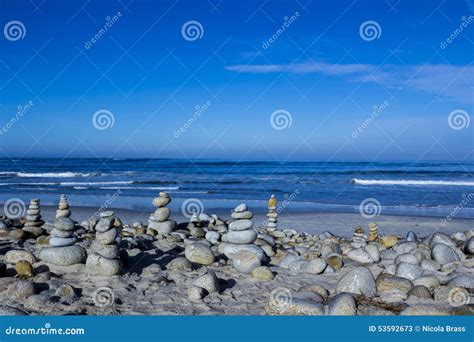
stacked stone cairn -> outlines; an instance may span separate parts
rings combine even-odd
[[[267,228],[274,229],[278,228],[277,227],[277,222],[278,214],[276,210],[277,208],[277,200],[274,194],[273,193],[268,201],[268,207],[267,220],[268,218]]]
[[[264,253],[261,247],[254,244],[254,243],[257,238],[257,234],[253,227],[253,221],[252,223],[253,214],[248,208],[246,204],[239,204],[233,211],[231,215],[234,220],[228,226],[229,231],[221,237],[223,242],[219,245],[219,251],[232,260],[233,265],[239,272],[246,273],[250,273],[256,268],[260,266],[264,258]]]
[[[86,263],[86,271],[89,275],[96,276],[113,276],[119,274],[122,268],[122,264],[119,258],[119,230],[117,226],[121,226],[121,222],[114,217],[113,211],[105,211],[100,214],[100,218],[95,227],[95,239],[91,244],[91,252],[88,257]]]
[[[39,258],[45,262],[61,266],[69,266],[85,262],[87,254],[84,248],[76,244],[78,240],[75,233],[77,227],[75,222],[69,217],[71,214],[65,195],[61,195],[59,205],[53,225],[53,228],[50,233],[51,237],[49,240],[49,247],[43,248],[39,254]]]
[[[41,217],[40,204],[40,199],[31,199],[28,209],[26,213],[26,221],[24,224],[23,230],[35,236],[41,235],[43,231],[41,227],[45,224]]]
[[[371,223],[369,223],[369,232],[367,240],[370,242],[377,241],[379,237],[378,234],[378,228],[377,223],[373,222]]]
[[[149,217],[147,233],[154,236],[159,235],[166,235],[176,228],[177,224],[176,222],[169,219],[171,212],[167,206],[171,201],[170,196],[165,192],[160,192],[158,197],[153,200],[153,204],[156,208],[153,214]]]
[[[361,248],[366,246],[367,244],[367,238],[365,234],[364,229],[361,227],[357,227],[352,238],[351,246],[354,248]]]

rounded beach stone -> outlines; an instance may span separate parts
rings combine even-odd
[[[153,202],[152,202],[155,207],[165,207],[171,202],[171,198],[169,196],[167,197],[163,196],[162,198],[161,196],[153,199]]]
[[[205,235],[205,239],[214,244],[218,243],[218,242],[220,238],[220,234],[218,232],[212,231],[208,231]]]
[[[249,220],[253,218],[253,213],[250,211],[244,211],[242,212],[232,212],[231,216],[232,218],[237,220],[244,219],[249,219]]]
[[[340,293],[335,296],[330,300],[329,304],[328,313],[329,315],[344,316],[349,316],[356,315],[357,311],[357,307],[356,302],[353,296],[347,293]]]
[[[251,273],[253,270],[261,265],[261,261],[257,254],[244,250],[238,253],[232,260],[233,265],[236,270],[242,273]]]
[[[356,294],[361,294],[369,297],[375,295],[376,291],[375,280],[372,273],[368,268],[364,267],[358,267],[353,269],[341,278],[337,284],[336,288],[336,292],[339,293],[344,292]]]
[[[417,242],[418,239],[416,234],[414,232],[410,231],[408,233],[407,232],[406,241],[411,242]]]
[[[413,287],[413,283],[408,279],[394,276],[386,274],[383,274],[377,277],[376,283],[377,291],[380,292],[389,292],[395,290],[400,291],[404,293],[408,293]]]
[[[188,287],[187,291],[188,299],[192,302],[196,301],[200,301],[205,296],[206,292],[207,291],[203,288],[198,286],[191,285],[193,286]]]
[[[474,236],[471,236],[466,242],[464,248],[465,253],[468,254],[474,254]]]
[[[432,258],[438,262],[442,265],[453,262],[457,261],[461,261],[458,255],[454,249],[447,245],[442,243],[441,243],[434,245],[432,249]]]
[[[117,243],[105,245],[100,243],[96,240],[94,240],[91,245],[91,251],[96,253],[104,257],[112,259],[117,258],[119,255],[119,249]]]
[[[99,216],[101,217],[99,218],[104,218],[114,216],[114,211],[110,210],[108,210],[100,212]]]
[[[56,289],[55,294],[63,299],[71,299],[75,297],[75,293],[74,289],[71,285],[67,284],[63,284]]]
[[[70,231],[75,229],[75,222],[71,219],[67,217],[63,218],[57,218],[55,219],[53,224],[56,229],[66,231]]]
[[[23,299],[35,294],[35,288],[34,283],[31,282],[26,280],[19,280],[14,284],[13,289],[13,296],[19,299]]]
[[[112,259],[106,258],[95,253],[91,253],[88,257],[86,263],[86,271],[89,275],[102,276],[113,276],[119,274],[121,269],[121,263],[119,259]]]
[[[455,247],[456,245],[455,243],[450,237],[443,233],[437,232],[438,233],[434,233],[429,240],[429,244],[432,248],[433,247],[437,244],[443,244],[451,247]]]
[[[148,227],[153,229],[159,234],[164,235],[168,234],[172,231],[174,230],[177,225],[178,224],[174,221],[170,220],[164,222],[150,221]]]
[[[201,276],[196,279],[193,283],[194,286],[196,286],[200,287],[204,289],[209,293],[219,292],[219,287],[218,280],[214,272],[213,271],[209,271],[208,273]]]
[[[238,231],[247,230],[252,228],[253,227],[253,223],[251,220],[245,219],[241,219],[243,220],[237,220],[230,223],[228,228],[230,229],[228,230]]]
[[[288,265],[288,267],[289,271],[293,274],[299,274],[307,272],[307,268],[309,263],[309,261],[305,260],[296,260],[292,262]]]
[[[408,296],[412,296],[424,299],[431,299],[432,297],[430,290],[426,287],[422,285],[416,285],[408,292]]]
[[[265,256],[265,254],[261,247],[251,244],[238,244],[224,243],[220,243],[218,249],[218,251],[226,256],[227,258],[232,259],[241,251],[244,250],[250,251],[258,255],[261,260],[264,260]]]
[[[415,304],[410,306],[399,313],[402,316],[447,316],[451,315],[449,307],[433,304]]]
[[[96,241],[100,243],[101,244],[106,245],[111,244],[115,242],[118,236],[118,231],[116,228],[112,228],[104,232],[96,232]]]
[[[317,259],[310,260],[307,267],[306,272],[312,274],[318,274],[322,273],[325,269],[327,265],[327,264],[324,259],[319,258],[315,258]]]
[[[413,281],[414,280],[423,276],[423,271],[419,265],[416,265],[405,262],[400,262],[397,266],[396,272],[396,276],[406,278]]]
[[[61,230],[54,228],[50,231],[50,235],[55,237],[68,238],[73,236],[74,234],[74,230],[66,231]]]
[[[185,256],[190,262],[199,264],[204,265],[209,265],[213,263],[215,259],[215,257],[210,247],[202,243],[196,242],[197,243],[192,243],[186,246],[185,251]]]
[[[358,249],[353,249],[348,252],[347,255],[349,258],[363,264],[370,264],[374,262],[374,261],[370,255],[364,250],[360,248],[356,248]]]
[[[248,210],[248,208],[246,204],[244,203],[239,204],[237,207],[234,208],[234,212],[244,212]]]
[[[161,208],[156,209],[154,213],[153,212],[153,217],[155,220],[159,222],[163,222],[167,220],[170,216],[171,212],[169,208],[165,207],[161,207]]]
[[[6,253],[4,257],[4,261],[10,264],[15,264],[19,261],[21,260],[25,260],[32,264],[36,263],[36,259],[32,253],[28,251],[24,250],[11,250]]]
[[[114,217],[104,217],[106,218],[101,218],[94,227],[96,232],[105,232],[109,230],[113,226],[114,222]]]
[[[31,277],[34,275],[33,271],[33,267],[31,263],[25,260],[20,260],[16,262],[15,267],[15,271],[17,272],[17,276],[26,278]]]
[[[378,247],[374,244],[370,244],[365,247],[365,251],[369,254],[373,261],[377,263],[380,261],[380,252]]]
[[[257,236],[257,233],[253,230],[246,230],[242,231],[230,231],[224,235],[223,234],[222,240],[225,242],[233,243],[238,244],[248,244],[252,243],[256,240]]]
[[[473,276],[467,275],[459,275],[454,277],[448,282],[449,287],[450,286],[454,286],[461,287],[469,289],[474,289],[474,274]]]
[[[437,261],[429,259],[425,259],[421,261],[421,266],[424,271],[436,271],[440,270],[441,266]]]
[[[60,266],[68,266],[76,264],[83,263],[87,256],[85,249],[80,246],[68,246],[66,247],[51,247],[42,249],[39,253],[39,257],[42,261]]]
[[[56,218],[62,218],[69,217],[71,215],[71,211],[68,209],[59,209],[61,210],[56,210]]]
[[[328,265],[332,267],[337,271],[341,269],[343,265],[343,262],[340,256],[336,255],[332,255],[334,256],[327,257],[325,260]]]
[[[405,262],[417,265],[421,264],[420,263],[418,259],[415,255],[410,253],[405,253],[407,254],[402,254],[397,256],[395,259],[395,264],[397,264],[401,262]]]
[[[71,246],[72,245],[77,242],[77,238],[75,237],[64,238],[58,237],[54,237],[54,236],[50,238],[49,243],[50,246],[59,247]]]
[[[290,264],[293,262],[301,259],[301,257],[297,255],[293,254],[288,254],[280,261],[279,266],[279,267],[288,269]]]
[[[191,271],[192,269],[192,265],[190,261],[184,257],[177,257],[169,262],[166,266],[167,270],[187,271]]]
[[[259,266],[252,270],[251,275],[252,273],[253,278],[264,281],[270,281],[274,279],[274,275],[272,271],[266,266]]]

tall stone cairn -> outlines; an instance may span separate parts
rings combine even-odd
[[[28,210],[27,209],[26,216],[26,223],[25,221],[24,227],[41,227],[44,223],[41,216],[40,204],[40,200],[38,199],[31,199]]]
[[[267,219],[268,223],[267,224],[267,228],[276,229],[277,227],[277,222],[278,214],[276,210],[277,208],[277,200],[274,194],[273,193],[268,201],[268,208]]]
[[[59,206],[55,219],[53,223],[53,228],[50,233],[51,237],[49,240],[49,247],[42,249],[39,254],[40,259],[47,263],[63,266],[68,266],[82,263],[85,261],[87,253],[83,247],[76,245],[78,241],[77,237],[75,236],[76,224],[69,216],[71,215],[67,201],[64,195],[61,195]],[[66,216],[60,216],[66,214]]]
[[[367,244],[367,238],[365,234],[364,229],[361,227],[357,227],[353,235],[351,245],[354,248],[361,248],[366,246]]]
[[[115,225],[117,222],[115,217],[113,211],[107,211],[100,214],[101,216],[95,227],[95,240],[92,241],[91,246],[91,252],[87,258],[86,265],[86,271],[89,275],[98,276],[113,276],[119,274],[122,268],[122,264],[119,258],[119,231]]]
[[[178,224],[174,221],[169,219],[171,212],[167,206],[171,201],[170,196],[165,192],[160,192],[158,197],[154,199],[152,203],[156,208],[153,214],[150,215],[149,219],[148,232],[153,233],[150,235],[158,235],[156,234],[164,235],[169,234]]]

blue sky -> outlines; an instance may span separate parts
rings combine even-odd
[[[157,157],[296,160],[473,160],[474,122],[458,130],[449,125],[449,113],[456,112],[469,121],[473,114],[474,56],[474,5],[467,1],[367,1],[150,1],[67,1],[0,0],[0,23],[5,33],[0,38],[0,129],[0,157]],[[107,110],[113,117],[113,126],[103,130],[95,128],[92,118],[99,110]],[[273,112],[291,118],[291,126],[276,130],[269,121]],[[20,39],[8,35],[5,29],[11,21],[18,21],[24,26]],[[190,21],[198,22],[198,37],[183,35],[183,27]],[[375,37],[360,32],[366,22],[375,22]],[[18,117],[17,107],[32,103],[24,114]],[[374,115],[374,106],[384,108]],[[196,114],[196,106],[206,105]]]

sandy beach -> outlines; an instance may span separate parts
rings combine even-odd
[[[158,207],[150,219],[150,213],[122,209],[104,211],[94,219],[94,208],[69,206],[64,195],[58,208],[41,206],[41,215],[30,215],[29,219],[45,220],[40,229],[32,229],[34,222],[14,223],[3,217],[0,233],[0,297],[2,314],[57,315],[361,315],[432,315],[473,314],[472,293],[474,287],[473,238],[472,220],[453,220],[444,228],[439,218],[388,216],[380,216],[368,219],[356,214],[330,213],[283,213],[278,216],[278,228],[267,228],[265,218],[273,215],[253,214],[244,203],[236,207],[230,215],[195,215],[191,219],[170,211],[165,207],[170,200],[164,192],[152,202]],[[66,225],[75,231],[69,247],[53,247],[65,238],[55,238]],[[84,255],[72,262],[70,252],[57,256],[68,249],[83,251]],[[118,239],[103,242],[106,232],[119,232]],[[28,212],[37,213],[37,202],[31,201]],[[109,247],[114,247],[113,255],[101,256]],[[93,264],[96,255],[100,264]]]

